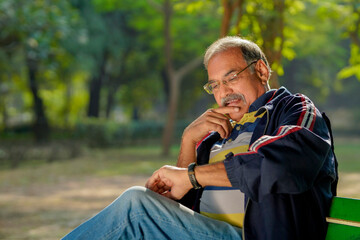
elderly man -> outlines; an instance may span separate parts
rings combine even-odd
[[[145,187],[133,187],[124,192],[121,196],[105,209],[67,235],[64,239],[277,239],[325,239],[327,227],[325,220],[337,182],[336,160],[331,147],[330,133],[325,120],[309,98],[301,94],[292,94],[284,88],[270,91],[268,83],[271,71],[267,59],[256,44],[238,37],[225,37],[214,42],[205,52],[204,65],[208,72],[208,81],[203,88],[213,96],[220,107],[208,110],[186,128],[183,135],[177,166],[165,166],[156,171],[148,180]],[[194,197],[193,211],[175,201],[184,197],[191,189]]]

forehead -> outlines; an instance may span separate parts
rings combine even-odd
[[[208,75],[209,79],[213,79],[220,78],[224,77],[229,71],[235,71],[240,69],[245,66],[246,66],[246,62],[243,57],[242,54],[241,50],[236,48],[234,48],[216,54],[210,58],[208,65]]]

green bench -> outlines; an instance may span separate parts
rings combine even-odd
[[[326,240],[360,240],[360,199],[355,199],[338,197],[334,197],[331,207],[329,215],[326,219],[329,224],[327,233]]]

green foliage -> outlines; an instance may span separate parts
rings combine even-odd
[[[118,118],[118,112],[126,116],[121,119],[129,120],[136,110],[141,120],[163,119],[167,88],[164,77],[164,39],[163,35],[164,21],[161,11],[163,1],[159,0],[64,0],[47,1],[43,0],[26,1],[1,0],[0,5],[0,26],[2,30],[0,38],[0,119],[2,128],[16,125],[29,124],[34,118],[32,94],[27,84],[26,58],[36,59],[39,68],[37,78],[40,85],[40,93],[51,125],[57,127],[71,127],[83,120],[86,113],[89,100],[88,82],[99,73],[99,65],[105,57],[105,65],[101,102],[101,116],[105,116],[105,110],[110,93],[114,91],[114,103],[108,116],[111,121]],[[284,37],[284,43],[279,36],[274,39],[274,50],[282,48],[283,61],[272,66],[275,71],[281,76],[280,80],[284,85],[293,86],[292,90],[304,92],[317,101],[327,102],[335,90],[342,90],[345,94],[358,85],[347,86],[353,78],[359,79],[360,57],[359,46],[351,39],[358,30],[359,6],[356,2],[351,0],[341,1],[337,0],[321,1],[317,0],[295,1],[286,0]],[[173,56],[175,69],[179,68],[195,57],[200,56],[211,42],[218,37],[223,11],[220,1],[202,0],[174,0],[171,24],[173,40]],[[261,46],[266,44],[262,39],[262,34],[272,34],[272,30],[265,27],[276,17],[274,1],[257,1],[246,1],[240,23],[241,35],[253,40]],[[197,99],[206,99],[201,107],[207,106],[212,98],[205,98],[201,87],[206,80],[206,73],[200,69],[185,78],[181,87],[181,102],[178,116],[182,118],[192,118],[199,115],[196,105]],[[235,27],[230,30],[231,35],[236,32]]]
[[[285,75],[282,83],[289,86],[295,86],[293,91],[301,91],[312,98],[316,102],[320,104],[324,104],[335,90],[339,88],[337,76],[338,72],[346,65],[347,50],[346,45],[342,38],[342,26],[338,19],[342,15],[337,13],[342,9],[335,1],[331,2],[316,1],[312,2],[306,2],[306,11],[301,12],[293,18],[289,19],[293,25],[299,28],[297,36],[293,48],[296,53],[296,57],[291,61],[285,61],[284,64]]]
[[[69,70],[71,65],[76,66],[75,61],[75,57],[66,50],[66,42],[71,38],[77,36],[75,28],[79,28],[79,17],[77,13],[67,1],[46,1],[42,0],[30,1],[9,1],[5,0],[0,3],[0,11],[4,13],[0,19],[0,25],[5,24],[3,33],[0,38],[0,62],[7,63],[0,67],[1,72],[6,73],[0,76],[0,81],[11,89],[11,94],[5,96],[7,104],[2,107],[2,111],[7,112],[7,120],[3,115],[3,127],[7,127],[8,124],[20,124],[18,123],[11,123],[10,119],[19,118],[26,119],[25,125],[32,120],[31,108],[33,101],[32,96],[27,81],[27,61],[30,60],[36,62],[38,73],[37,80],[41,85],[40,90],[45,96],[50,91],[60,93],[66,80],[62,79],[70,77],[75,68]],[[56,111],[51,113],[56,115],[55,119],[61,119],[64,115],[57,115]]]

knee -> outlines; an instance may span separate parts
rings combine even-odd
[[[130,188],[129,188],[121,194],[119,198],[120,198],[124,201],[129,201],[131,202],[140,199],[142,199],[145,194],[145,192],[148,190],[144,187],[139,186],[135,186]]]
[[[141,211],[141,209],[146,209],[152,205],[157,202],[158,194],[153,192],[145,187],[136,186],[130,188],[125,191],[111,204],[111,208],[116,210],[117,209],[127,209],[130,211],[134,210],[139,211]]]
[[[138,187],[132,187],[123,192],[120,196],[111,203],[106,209],[114,213],[118,211],[122,211],[126,209],[129,210],[134,209],[134,207],[138,208],[139,204],[141,204],[141,200],[146,191],[146,187],[140,187],[136,186]]]

